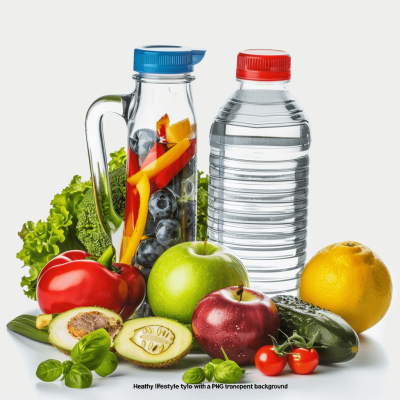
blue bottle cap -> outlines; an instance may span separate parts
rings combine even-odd
[[[134,49],[134,71],[141,73],[166,74],[177,74],[193,72],[193,66],[201,61],[205,54],[205,50],[195,50],[187,47],[175,46],[154,45],[152,46],[142,46]]]

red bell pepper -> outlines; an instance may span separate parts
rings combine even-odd
[[[155,179],[157,185],[159,189],[164,188],[186,165],[190,161],[194,155],[196,150],[196,139],[190,140],[190,145],[180,157],[175,162],[168,166],[159,173]]]
[[[112,310],[126,319],[130,317],[143,301],[145,296],[145,281],[142,273],[135,267],[124,264],[110,265],[114,254],[114,250],[110,246],[97,261],[86,259],[93,256],[83,251],[67,251],[54,258],[44,267],[39,276],[37,287],[37,299],[42,313],[49,314],[61,313],[77,307],[96,306]]]
[[[139,198],[138,194],[134,192],[134,187],[127,182],[126,192],[125,221],[125,236],[131,236],[133,232],[133,228],[136,222],[138,212],[139,208]],[[131,150],[128,145],[127,168],[127,173],[129,177],[137,173],[140,169],[138,156],[134,153]]]
[[[167,142],[166,133],[166,128],[168,128],[170,123],[170,120],[168,114],[164,114],[157,122],[156,125],[156,129],[157,133],[161,140],[161,142],[165,143]]]
[[[161,156],[134,175],[128,178],[128,183],[136,186],[142,178],[145,174],[148,178],[150,180],[156,177],[159,173],[179,159],[183,154],[190,146],[190,142],[188,139],[184,139],[176,144],[170,149]]]
[[[137,173],[140,169],[138,156],[134,153],[132,151],[128,145],[128,149],[127,162],[128,170],[127,172],[129,177]]]
[[[159,190],[159,189],[156,182],[154,178],[149,180],[150,186],[150,196],[155,193],[155,192]]]
[[[158,142],[154,144],[154,145],[146,157],[141,166],[141,169],[145,168],[145,167],[165,153],[165,149],[163,144]]]

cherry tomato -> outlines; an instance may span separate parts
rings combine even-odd
[[[267,345],[269,346],[264,346],[260,348],[257,352],[255,356],[255,364],[259,371],[265,375],[269,376],[273,376],[279,374],[283,370],[286,365],[287,361],[287,356],[282,357],[277,355],[274,350],[274,345]]]
[[[300,374],[308,374],[312,372],[317,366],[319,362],[319,356],[317,352],[314,348],[309,349],[301,348],[293,349],[292,354],[288,354],[288,359],[289,365],[293,372]]]

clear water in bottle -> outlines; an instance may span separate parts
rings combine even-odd
[[[210,131],[210,171],[208,233],[209,238],[232,249],[242,260],[248,271],[251,287],[270,296],[280,293],[296,294],[306,258],[307,210],[310,133],[309,123],[303,109],[288,90],[290,75],[290,56],[285,52],[274,50],[249,50],[238,54],[237,75],[239,87],[219,111]]]

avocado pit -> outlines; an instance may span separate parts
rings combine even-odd
[[[110,336],[113,343],[119,331],[122,329],[123,323],[121,316],[110,310],[98,307],[79,307],[57,315],[50,323],[48,329],[49,334],[48,339],[50,343],[62,352],[68,355],[76,344],[80,340],[86,335],[101,328],[105,329]]]
[[[81,312],[76,315],[70,319],[67,325],[69,333],[76,338],[80,339],[89,333],[102,328],[105,329],[110,336],[112,340],[114,339],[117,334],[122,328],[121,321],[114,318],[106,315],[98,311],[91,311],[87,312]]]

